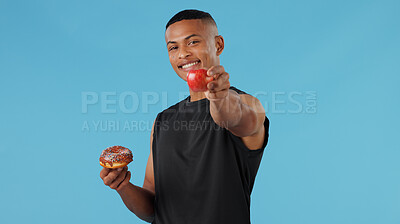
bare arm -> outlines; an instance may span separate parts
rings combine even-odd
[[[262,146],[264,138],[265,130],[264,128],[265,112],[263,107],[257,98],[247,94],[239,94],[234,91],[229,89],[230,85],[229,80],[229,74],[225,72],[223,66],[214,66],[209,69],[208,74],[216,79],[208,84],[208,91],[206,92],[206,96],[210,101],[210,112],[213,119],[218,125],[227,129],[235,135],[241,137],[246,146],[251,149],[256,149]]]
[[[105,168],[100,172],[100,176],[103,180],[104,184],[117,191],[127,208],[131,211],[138,217],[143,220],[147,222],[152,222],[154,218],[154,204],[155,192],[154,183],[153,162],[152,151],[151,149],[147,164],[145,178],[144,182],[143,187],[136,186],[129,182],[131,175],[126,166],[122,169],[109,169]],[[154,123],[151,133],[150,145],[152,149],[153,134],[154,128]]]
[[[154,193],[144,188],[139,187],[132,184],[133,183],[127,183],[124,187],[117,189],[117,191],[121,197],[124,203],[128,209],[141,219],[148,222],[152,222],[154,218],[154,208],[153,210],[154,202]]]

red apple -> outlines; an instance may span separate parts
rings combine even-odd
[[[206,91],[207,89],[207,84],[213,80],[213,77],[209,76],[207,76],[207,70],[203,69],[200,69],[196,70],[190,70],[187,75],[187,81],[190,88],[191,89],[196,92]]]

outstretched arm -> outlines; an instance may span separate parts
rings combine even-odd
[[[235,135],[242,138],[246,145],[251,149],[256,149],[260,147],[264,139],[265,130],[264,128],[265,112],[263,107],[257,98],[247,94],[237,94],[234,90],[230,90],[229,74],[225,72],[224,68],[220,65],[211,67],[208,71],[208,75],[214,77],[214,81],[207,84],[208,89],[205,93],[207,98],[210,100],[210,113],[215,123],[227,129]],[[255,142],[255,144],[249,144],[251,142]]]

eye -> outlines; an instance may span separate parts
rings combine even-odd
[[[167,50],[169,51],[176,50],[178,48],[176,46],[172,46]]]
[[[192,41],[191,41],[187,44],[190,45],[195,44],[201,41],[194,40]]]

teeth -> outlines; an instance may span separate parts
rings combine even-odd
[[[198,64],[198,60],[197,62],[190,63],[182,66],[183,69],[190,67],[196,64]]]

